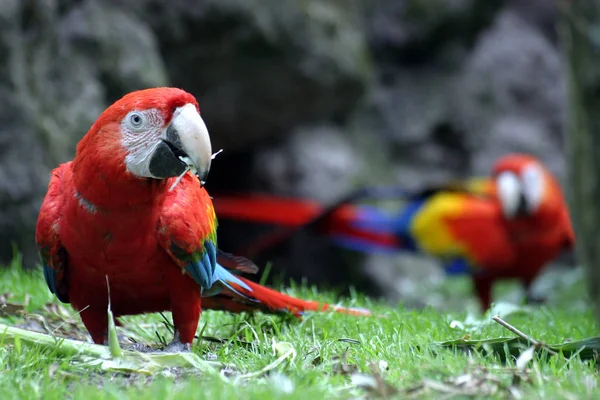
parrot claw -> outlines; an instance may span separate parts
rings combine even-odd
[[[180,335],[176,331],[173,339],[162,351],[166,353],[174,353],[191,352],[191,344],[189,343],[182,343],[180,339]]]

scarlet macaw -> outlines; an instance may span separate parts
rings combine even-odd
[[[511,278],[520,279],[527,290],[544,266],[558,256],[562,249],[571,249],[574,244],[574,236],[565,199],[557,181],[545,166],[532,156],[521,154],[510,154],[499,159],[495,164],[491,178],[473,179],[463,183],[431,188],[420,193],[410,194],[392,190],[392,195],[407,200],[399,212],[389,213],[371,206],[349,204],[343,201],[328,209],[315,202],[295,199],[281,199],[273,196],[259,195],[217,196],[214,201],[217,212],[224,218],[290,226],[288,231],[270,236],[248,247],[252,251],[260,250],[279,242],[307,223],[343,247],[364,252],[384,252],[411,251],[429,254],[443,261],[445,270],[451,274],[470,273],[483,309],[490,308],[492,283],[498,279]],[[382,197],[375,189],[365,189],[357,198]]]
[[[203,185],[211,165],[211,145],[208,131],[199,113],[199,106],[191,94],[176,88],[155,88],[129,93],[105,110],[78,144],[74,159],[54,169],[38,218],[36,238],[47,285],[60,301],[73,304],[95,343],[104,343],[107,337],[108,285],[114,317],[171,310],[176,333],[167,351],[188,350],[195,334],[202,308],[224,309],[236,312],[257,309],[275,312],[287,311],[298,315],[307,310],[324,310],[331,306],[289,297],[240,277],[239,273],[256,273],[257,267],[248,260],[220,252],[217,248],[217,221],[211,200]],[[338,311],[356,314],[368,314],[367,310],[332,307]]]

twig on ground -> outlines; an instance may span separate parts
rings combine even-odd
[[[550,354],[554,355],[558,355],[558,353],[545,344],[529,336],[515,327],[510,324],[502,319],[498,316],[493,316],[492,319],[496,322],[502,326],[515,334],[520,337],[527,340],[532,344],[538,348],[543,348]]]

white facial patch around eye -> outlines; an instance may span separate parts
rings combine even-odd
[[[521,199],[522,187],[521,181],[517,176],[517,175],[511,172],[501,172],[496,179],[497,191],[504,215],[508,218],[516,217]]]
[[[152,178],[149,168],[150,161],[156,148],[161,142],[159,139],[162,133],[163,118],[159,110],[153,109],[147,110],[135,110],[127,114],[120,124],[122,135],[122,143],[128,152],[125,161],[128,170],[136,176]],[[132,123],[131,116],[134,113],[142,118],[142,122],[139,127]]]
[[[527,165],[521,174],[521,179],[523,183],[523,192],[525,197],[527,210],[530,214],[537,211],[541,203],[543,198],[545,185],[544,180],[544,172],[541,166],[535,162]]]

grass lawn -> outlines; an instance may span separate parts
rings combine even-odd
[[[441,287],[421,289],[425,292],[434,290],[448,298],[448,309],[442,311],[430,308],[411,310],[400,305],[394,306],[357,295],[342,301],[346,305],[368,307],[381,317],[358,318],[334,313],[310,314],[299,320],[261,314],[239,315],[207,311],[202,314],[199,334],[209,338],[195,341],[193,351],[204,359],[222,361],[227,367],[209,374],[189,369],[171,368],[152,375],[112,372],[79,361],[76,356],[63,356],[54,348],[19,343],[9,344],[0,336],[0,398],[87,399],[176,399],[180,398],[243,399],[296,398],[300,399],[351,398],[468,398],[472,395],[482,398],[600,398],[595,361],[581,361],[578,355],[546,357],[537,353],[530,362],[516,364],[513,356],[505,362],[503,351],[471,352],[434,347],[433,343],[461,338],[484,339],[516,336],[488,318],[466,330],[451,326],[451,322],[484,318],[463,310],[473,308],[474,303],[466,280],[453,278],[445,281]],[[89,341],[79,319],[69,305],[62,305],[48,292],[40,270],[33,273],[22,272],[17,263],[0,271],[1,323]],[[568,281],[560,274],[551,288],[548,305],[509,315],[505,319],[531,337],[552,344],[595,336],[599,333],[593,317],[581,294],[585,292],[582,277]],[[127,342],[127,337],[158,347],[161,336],[169,340],[171,335],[159,314],[123,318],[124,327],[119,328],[122,342]],[[335,295],[308,288],[294,288],[286,293],[335,303]],[[511,298],[515,286],[508,284],[499,289],[499,298]],[[281,357],[279,365],[272,365],[284,353],[290,357]]]

